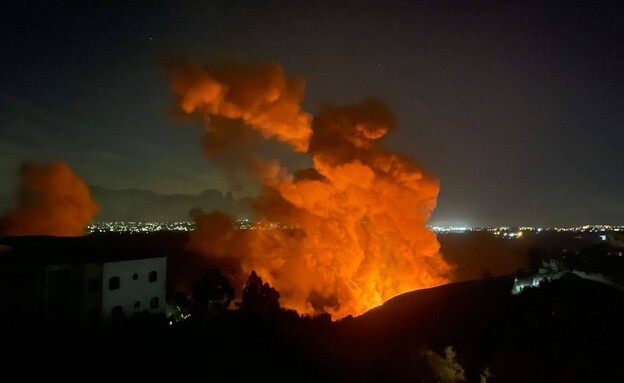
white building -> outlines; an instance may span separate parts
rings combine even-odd
[[[147,311],[152,314],[164,312],[166,285],[166,258],[158,257],[105,263],[96,265],[102,270],[97,274],[102,275],[103,285],[101,289],[101,301],[99,305],[103,319],[108,320],[117,317],[128,317],[137,312]]]
[[[157,247],[148,247],[137,244],[135,238],[123,236],[101,236],[70,238],[40,237],[11,238],[3,240],[5,248],[0,254],[0,322],[31,323],[79,324],[91,326],[128,318],[137,313],[159,314],[164,312],[166,295],[166,255],[158,252]]]

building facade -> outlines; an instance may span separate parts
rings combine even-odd
[[[164,312],[166,288],[166,258],[150,258],[128,261],[110,262],[103,264],[101,272],[102,278],[101,303],[97,302],[101,311],[102,320],[107,321],[123,317],[129,317],[136,313],[146,311],[155,314]]]
[[[122,239],[115,236],[110,242],[104,238],[82,238],[24,237],[17,239],[4,240],[4,248],[0,255],[0,323],[31,324],[63,324],[97,326],[129,318],[138,313],[160,314],[165,312],[167,262],[167,256],[136,245],[129,239],[126,248]]]

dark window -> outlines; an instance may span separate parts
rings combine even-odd
[[[120,288],[120,278],[118,277],[111,277],[109,281],[109,290],[115,290]]]
[[[149,275],[148,279],[150,283],[158,281],[157,280],[157,271],[151,271],[149,274]]]
[[[134,273],[132,277],[133,280],[137,280],[139,276],[138,273]]]
[[[98,292],[100,289],[100,280],[95,278],[90,278],[88,284],[88,291],[91,292]]]
[[[155,309],[159,308],[159,297],[153,297],[150,301],[150,307],[151,309]]]
[[[111,314],[112,319],[114,320],[118,320],[123,318],[123,307],[120,305],[113,307]]]
[[[140,308],[141,304],[140,305],[140,301],[137,300],[134,305],[135,310],[136,309]]]

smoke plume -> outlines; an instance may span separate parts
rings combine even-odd
[[[240,64],[231,64],[207,68],[203,68],[191,62],[176,63],[180,67],[173,71],[172,77],[173,91],[179,98],[181,109],[188,114],[196,112],[202,115],[206,120],[207,148],[208,153],[216,155],[231,143],[244,135],[246,129],[232,128],[233,120],[240,120],[245,124],[260,133],[265,138],[275,137],[279,141],[289,144],[298,152],[306,152],[311,131],[310,122],[312,116],[301,111],[300,105],[304,95],[305,81],[300,78],[287,78],[281,66],[271,63],[257,66]]]
[[[0,218],[0,233],[7,236],[36,235],[75,236],[84,235],[86,225],[92,221],[98,211],[98,206],[92,199],[88,186],[70,168],[65,162],[55,161],[47,164],[38,164],[26,162],[21,166],[19,173],[20,179],[15,207]]]
[[[257,66],[235,65],[212,72],[210,67],[179,67],[173,76],[173,87],[181,108],[187,113],[198,113],[203,117],[207,133],[227,127],[215,123],[214,116],[241,120],[247,128],[259,130],[264,138],[273,137],[310,156],[313,167],[291,173],[275,159],[261,160],[257,158],[250,163],[250,169],[262,182],[264,192],[255,199],[255,209],[263,219],[254,229],[235,229],[232,218],[217,212],[209,213],[193,212],[198,227],[192,234],[191,245],[215,262],[220,259],[230,264],[235,260],[244,277],[254,270],[281,293],[280,304],[303,313],[329,312],[337,317],[361,313],[400,293],[448,282],[451,268],[441,255],[436,236],[424,226],[435,206],[439,187],[438,180],[407,157],[384,148],[381,139],[396,128],[395,118],[383,102],[370,98],[359,104],[342,106],[325,105],[310,125],[310,117],[301,111],[299,104],[303,97],[303,81],[287,79],[279,65],[271,64]],[[241,275],[231,275],[238,284]]]

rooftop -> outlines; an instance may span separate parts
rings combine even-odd
[[[170,249],[166,246],[161,246],[154,236],[135,236],[124,234],[109,234],[107,235],[92,235],[80,237],[28,236],[18,237],[8,237],[0,239],[0,264],[7,263],[38,264],[50,265],[59,264],[74,264],[101,263],[164,257],[170,256]]]

